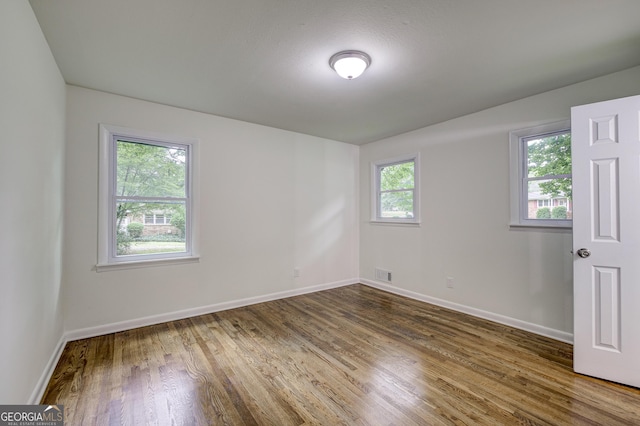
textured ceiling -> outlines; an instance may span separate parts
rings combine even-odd
[[[66,83],[355,144],[370,142],[640,64],[640,0],[199,0],[30,0]],[[327,65],[331,54],[348,49],[364,50],[372,57],[372,65],[358,80],[342,80]]]

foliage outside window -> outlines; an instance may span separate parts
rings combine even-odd
[[[148,225],[165,224],[165,218],[170,218],[173,213],[183,213],[187,205],[187,189],[186,184],[188,147],[181,145],[169,145],[157,142],[124,140],[124,138],[115,140],[116,176],[116,191],[114,198],[116,205],[116,237],[117,241],[116,256],[129,256],[178,252],[182,253],[186,252],[186,240],[183,236],[172,241],[152,237],[158,235],[155,230],[148,229]],[[138,222],[144,217],[144,225],[141,235],[135,237],[126,226],[132,221]],[[172,230],[168,228],[166,233],[171,234]]]
[[[512,225],[562,227],[571,227],[572,209],[571,150],[571,134],[568,122],[561,122],[529,129],[511,132],[511,158],[512,170],[511,174],[512,196]]]
[[[410,223],[419,223],[418,185],[419,181],[418,175],[419,167],[417,154],[413,155],[372,163],[373,199],[372,220],[379,222]]]
[[[137,262],[167,260],[181,258],[193,258],[193,216],[193,151],[196,141],[153,136],[137,131],[101,125],[100,204],[100,227],[99,266]]]

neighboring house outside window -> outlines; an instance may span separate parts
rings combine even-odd
[[[180,237],[182,235],[182,231],[179,227],[172,225],[172,217],[170,213],[148,213],[141,216],[130,218],[130,222],[136,222],[144,224],[144,227],[141,236],[144,237],[159,235],[172,235]]]
[[[566,219],[572,219],[572,202],[567,198],[537,198],[540,197],[546,197],[548,196],[538,192],[529,194],[528,209],[527,208],[528,213],[527,217],[533,219],[538,217],[538,210],[542,209],[546,207],[552,212],[555,207],[566,207]]]

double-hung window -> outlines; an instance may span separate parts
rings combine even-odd
[[[571,167],[571,134],[569,120],[510,132],[511,180],[511,226],[551,227],[570,228],[572,224],[572,190]]]
[[[378,222],[417,224],[420,222],[419,205],[419,153],[383,160],[372,163],[372,222]]]
[[[197,140],[173,137],[106,125],[100,125],[99,212],[99,242],[97,270],[156,264],[181,262],[197,260],[195,243],[196,213],[194,196],[195,156]],[[162,233],[156,225],[164,225]]]

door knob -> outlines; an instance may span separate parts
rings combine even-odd
[[[591,254],[590,250],[589,250],[585,248],[580,248],[582,249],[577,250],[577,255],[582,258],[588,258]]]

